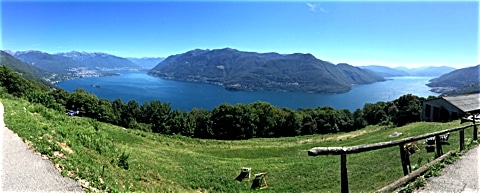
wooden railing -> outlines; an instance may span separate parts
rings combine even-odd
[[[405,148],[405,145],[412,142],[432,137],[435,137],[435,147],[436,151],[435,156],[437,158],[443,155],[442,147],[442,143],[440,138],[440,134],[441,135],[452,132],[459,131],[460,141],[460,151],[465,150],[465,143],[464,130],[468,128],[473,127],[473,140],[478,140],[478,135],[477,124],[472,120],[472,124],[440,131],[417,136],[405,138],[400,140],[376,143],[372,144],[366,144],[354,146],[344,147],[315,147],[309,150],[308,153],[309,156],[327,155],[340,155],[341,188],[341,192],[345,193],[349,192],[348,186],[347,163],[347,154],[351,154],[364,152],[374,150],[386,148],[395,146],[399,146],[400,155],[403,172],[405,176],[409,174],[409,169],[410,161],[409,154]]]

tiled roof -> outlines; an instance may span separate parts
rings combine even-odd
[[[468,112],[478,110],[480,110],[480,93],[476,93],[476,94],[463,95],[451,97],[443,97],[444,99],[464,112]]]

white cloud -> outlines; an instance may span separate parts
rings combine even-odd
[[[322,7],[320,5],[318,8],[321,12],[326,13],[328,12]]]
[[[309,7],[310,11],[315,12],[316,12],[316,4],[308,3],[305,4]]]
[[[327,13],[327,10],[320,6],[321,5],[310,3],[306,3],[306,4],[309,8],[309,10],[313,12],[317,12],[317,10],[318,10],[323,13]]]

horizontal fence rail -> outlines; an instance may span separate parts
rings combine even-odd
[[[466,125],[468,126],[463,126],[445,130],[440,131],[426,134],[412,137],[410,137],[399,140],[394,141],[382,142],[371,144],[353,146],[343,147],[317,147],[311,148],[308,152],[308,156],[329,155],[335,155],[348,154],[359,153],[374,150],[391,147],[416,141],[439,135],[445,134],[447,133],[465,129],[474,126],[472,125]]]
[[[411,171],[409,154],[405,148],[405,144],[411,143],[416,141],[433,137],[435,138],[436,158],[441,157],[443,153],[442,148],[442,144],[440,135],[443,135],[448,133],[453,132],[459,131],[460,135],[460,151],[464,150],[464,130],[468,128],[473,127],[473,140],[478,140],[478,134],[477,123],[473,119],[472,124],[430,133],[417,136],[410,137],[398,140],[369,144],[365,144],[353,146],[341,147],[317,147],[311,148],[308,152],[308,156],[331,155],[340,155],[341,188],[341,193],[349,193],[348,187],[347,162],[347,155],[386,148],[395,146],[399,146],[401,162],[404,174],[406,177]]]

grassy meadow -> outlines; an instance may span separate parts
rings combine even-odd
[[[252,167],[252,173],[268,172],[267,176],[268,188],[254,191],[263,192],[340,192],[340,156],[323,156],[311,157],[306,154],[310,148],[320,146],[348,146],[394,140],[460,126],[460,121],[445,123],[415,123],[396,128],[390,128],[382,126],[371,126],[354,132],[322,135],[229,141],[194,139],[180,136],[168,136],[128,129],[98,122],[88,118],[69,117],[63,113],[44,108],[43,106],[18,100],[0,99],[5,107],[5,121],[9,128],[15,132],[40,153],[48,155],[62,174],[80,182],[91,191],[134,192],[255,192],[250,189],[252,181],[239,182],[234,180],[242,167]],[[403,175],[398,147],[394,147],[357,154],[347,155],[349,186],[351,192],[372,192],[390,183]],[[423,141],[419,141],[418,146],[421,150],[411,155],[412,166],[418,167],[434,159],[434,153],[426,153]],[[448,145],[443,146],[443,151],[458,150],[459,133],[451,133]],[[467,129],[465,133],[467,145],[472,142],[472,129]],[[388,136],[396,131],[404,134],[393,139]]]

